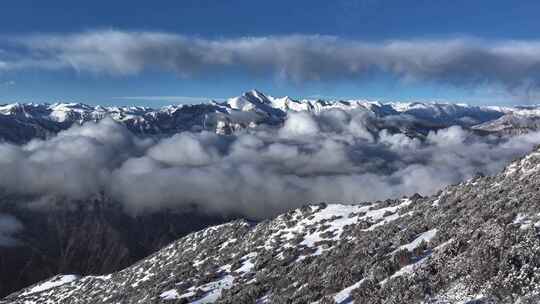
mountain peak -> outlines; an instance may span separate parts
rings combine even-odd
[[[267,104],[271,103],[270,99],[264,94],[261,92],[255,89],[253,89],[249,91],[244,93],[242,96],[245,97],[248,101],[253,102],[258,102],[263,104]]]
[[[264,96],[266,95],[259,90],[254,88],[255,89],[252,89],[244,93],[244,94],[248,94],[256,96],[260,95]]]

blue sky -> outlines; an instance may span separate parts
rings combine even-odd
[[[247,37],[286,37],[294,35],[328,35],[349,41],[375,44],[393,40],[407,41],[473,38],[493,42],[518,40],[530,43],[537,41],[537,30],[540,26],[540,1],[375,1],[213,1],[204,0],[162,1],[39,1],[19,0],[0,3],[0,61],[20,60],[31,51],[33,62],[43,57],[43,49],[36,50],[35,43],[28,52],[5,42],[34,35],[54,35],[58,37],[110,30],[126,33],[141,32],[162,33],[212,41],[231,40]],[[0,71],[0,102],[23,101],[55,101],[60,100],[107,104],[141,104],[158,106],[166,103],[193,102],[193,99],[184,99],[180,96],[211,98],[234,96],[252,88],[257,88],[272,95],[288,95],[296,97],[325,96],[390,100],[452,100],[473,103],[522,103],[535,102],[536,84],[527,87],[527,93],[514,90],[515,85],[491,75],[480,75],[481,81],[472,85],[455,84],[455,74],[450,81],[445,77],[433,82],[427,77],[404,82],[403,71],[396,74],[383,71],[359,75],[354,73],[332,77],[308,77],[302,80],[279,77],[266,70],[254,73],[253,67],[213,68],[202,67],[203,72],[185,75],[175,67],[173,71],[145,63],[145,68],[132,73],[94,71],[90,68],[75,68],[63,65],[44,68],[42,63],[35,66],[26,63],[23,68],[11,68]],[[121,97],[138,97],[143,96],[179,96],[170,102],[155,98],[126,99]],[[526,70],[535,77],[536,71]]]

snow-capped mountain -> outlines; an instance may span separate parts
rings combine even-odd
[[[102,276],[59,275],[4,298],[0,303],[323,303],[536,303],[540,300],[540,207],[537,200],[540,195],[540,149],[512,163],[497,176],[479,177],[446,188],[431,197],[412,196],[407,198],[349,205],[329,204],[309,205],[257,224],[242,220],[205,229],[182,238],[145,259],[121,271]]]
[[[540,130],[540,116],[536,113],[523,113],[519,111],[517,112],[511,112],[504,115],[497,119],[473,126],[472,129],[477,130],[491,132],[495,132],[501,134],[509,134],[513,135],[520,134],[528,132],[532,130]]]
[[[15,103],[0,106],[0,140],[18,143],[25,142],[33,138],[44,138],[66,129],[75,124],[80,124],[90,121],[96,121],[109,117],[123,124],[134,133],[145,135],[168,135],[184,131],[194,131],[207,130],[225,134],[262,124],[269,125],[280,125],[290,111],[306,111],[317,115],[325,111],[336,110],[365,112],[375,119],[391,118],[391,125],[385,120],[376,123],[377,128],[395,128],[398,122],[397,129],[402,131],[408,129],[409,134],[424,134],[430,130],[456,125],[471,127],[478,125],[477,130],[485,132],[498,132],[504,129],[506,133],[514,127],[521,131],[538,128],[536,121],[540,116],[540,107],[485,107],[446,103],[384,103],[361,100],[335,101],[315,100],[295,100],[288,97],[279,98],[268,96],[256,90],[252,90],[241,95],[222,102],[209,101],[208,103],[193,105],[174,105],[156,109],[145,107],[113,107],[93,106],[80,103],[28,104]],[[523,119],[530,120],[534,123],[523,123]],[[516,115],[523,118],[507,119]]]

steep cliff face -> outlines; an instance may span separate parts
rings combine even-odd
[[[414,197],[352,205],[325,204],[311,205],[291,211],[272,220],[256,224],[245,221],[237,221],[189,234],[152,255],[123,270],[104,276],[57,276],[7,297],[0,303],[156,303],[160,302],[185,303],[457,303],[535,303],[540,301],[540,203],[540,149],[512,163],[499,175],[488,177],[479,177],[448,187],[431,197]]]

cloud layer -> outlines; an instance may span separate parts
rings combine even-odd
[[[249,73],[265,75],[270,74],[283,79],[298,81],[312,81],[334,79],[360,79],[370,76],[375,72],[385,72],[405,80],[420,80],[467,86],[491,84],[499,84],[509,89],[536,89],[540,84],[540,41],[490,41],[468,38],[429,40],[399,40],[379,42],[368,42],[328,36],[311,36],[293,35],[210,40],[160,32],[132,32],[105,30],[70,34],[46,34],[17,37],[4,37],[0,42],[0,70],[13,70],[29,68],[54,69],[74,69],[78,71],[124,75],[136,74],[146,70],[172,71],[186,77],[226,69],[242,70]]]
[[[531,150],[540,139],[540,132],[505,139],[478,137],[457,126],[430,133],[424,141],[409,138],[402,134],[391,134],[385,130],[374,132],[368,130],[368,117],[362,112],[345,112],[338,109],[326,111],[316,116],[305,113],[290,113],[284,125],[278,128],[261,128],[229,136],[223,136],[208,132],[196,133],[184,132],[165,139],[141,139],[128,132],[124,127],[108,119],[71,128],[48,140],[34,140],[24,145],[0,144],[0,169],[11,174],[0,175],[0,187],[9,192],[37,196],[40,205],[55,197],[66,197],[72,199],[86,199],[101,192],[122,203],[128,213],[151,212],[165,208],[182,210],[195,207],[204,212],[241,215],[253,218],[263,218],[308,203],[325,201],[351,203],[411,195],[415,193],[430,194],[446,185],[467,179],[479,172],[490,174],[498,172],[508,161]]]

